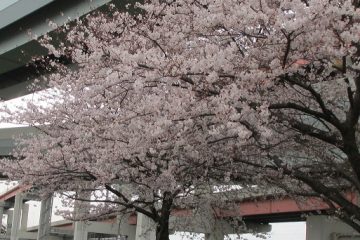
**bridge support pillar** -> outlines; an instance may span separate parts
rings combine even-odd
[[[51,229],[51,224],[52,204],[52,200],[53,200],[52,196],[50,196],[45,199],[41,201],[40,216],[39,222],[39,226],[37,240],[45,240],[49,238],[50,237]]]
[[[75,221],[74,236],[74,240],[87,240],[87,236],[88,234],[85,221],[77,221],[76,223]]]
[[[23,195],[22,193],[18,193],[15,197],[14,209],[13,213],[12,222],[11,233],[10,240],[18,240],[18,236],[21,219],[21,215],[23,202]]]
[[[4,211],[4,204],[6,204],[2,201],[0,201],[0,228],[2,228],[3,224],[3,220],[2,222]]]
[[[26,231],[27,229],[28,218],[29,206],[28,204],[23,204],[22,207],[21,211],[22,211],[21,215],[20,230],[22,231]]]
[[[307,217],[306,224],[306,240],[344,240],[356,238],[360,237],[359,233],[358,233],[353,229],[349,226],[338,219],[322,215],[312,216]]]
[[[130,214],[121,214],[117,216],[117,226],[119,226],[118,234],[119,233],[126,236],[127,236],[126,240],[135,240],[136,238],[136,225],[130,225],[128,222],[128,220],[130,216]],[[124,184],[118,183],[115,187],[115,189],[125,195],[125,196],[130,195],[133,190],[132,186],[129,184]]]
[[[11,233],[12,226],[13,210],[7,210],[7,221],[6,236],[9,237],[10,237]]]
[[[75,212],[75,218],[80,220],[75,222],[74,231],[74,240],[87,240],[88,238],[88,229],[87,224],[85,220],[90,210],[90,206],[89,202],[79,200],[75,200],[74,210]],[[76,197],[80,199],[90,199],[91,197],[91,191],[84,190],[86,191],[82,191],[78,192]]]
[[[156,232],[155,227],[156,229],[155,223],[150,218],[143,214],[139,213],[137,213],[137,217],[136,234],[135,240],[145,240],[156,239]]]
[[[129,215],[127,214],[123,216],[117,216],[117,224],[119,227],[119,232],[121,235],[125,235],[127,236],[127,240],[135,240],[136,236],[136,226],[134,225],[130,225],[128,222]]]

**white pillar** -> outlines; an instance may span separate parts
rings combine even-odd
[[[137,213],[137,217],[136,234],[135,240],[149,240],[156,239],[156,225],[151,218],[150,218],[143,214],[139,213]]]
[[[3,225],[3,220],[2,222],[3,218],[4,210],[4,205],[5,205],[4,201],[0,201],[0,231]]]
[[[77,221],[76,223],[75,221],[74,234],[74,240],[87,240],[87,237],[88,233],[86,227],[86,223],[83,221]]]
[[[11,235],[10,239],[13,240],[18,240],[18,235],[21,218],[21,213],[23,201],[23,195],[22,193],[18,193],[15,197],[14,209],[12,221]]]
[[[26,231],[27,229],[28,215],[29,209],[29,205],[27,204],[23,204],[22,209],[21,217],[20,230],[22,231]]]
[[[356,231],[346,224],[339,220],[333,217],[331,218],[327,216],[321,215],[316,216],[308,216],[306,222],[306,240],[327,240],[331,239],[335,240],[342,239],[358,239],[360,236]]]
[[[88,233],[87,229],[86,222],[82,220],[75,222],[74,231],[74,240],[87,240]],[[74,207],[75,214],[75,218],[81,219],[85,217],[88,213],[90,209],[90,205],[89,202],[81,201],[77,201],[76,199]],[[91,197],[91,192],[79,192],[81,193],[77,193],[77,197],[80,199],[90,199]]]
[[[204,189],[197,190],[198,193],[203,194],[202,198],[200,199],[199,206],[198,217],[197,215],[198,220],[196,224],[200,224],[203,225],[199,227],[203,228],[203,229],[205,236],[205,240],[223,240],[224,236],[225,228],[227,228],[228,232],[231,232],[231,226],[227,223],[218,219],[215,218],[214,214],[215,214],[210,201],[209,201],[207,196],[212,193],[211,186],[205,186]]]
[[[39,224],[37,240],[45,240],[49,238],[50,237],[51,227],[51,223],[52,207],[53,199],[52,195],[42,200],[41,203],[40,216],[39,220]]]
[[[10,237],[11,233],[12,225],[13,214],[13,210],[8,210],[7,213],[7,225],[6,232],[6,236]]]
[[[117,224],[119,227],[119,232],[121,235],[125,235],[127,236],[127,240],[135,240],[136,234],[136,227],[135,225],[131,225],[128,223],[129,215],[130,214],[127,214],[123,216],[118,215],[117,218]]]
[[[128,222],[128,220],[130,216],[130,214],[126,214],[124,215],[122,214],[117,216],[117,224],[119,227],[119,232],[121,235],[125,235],[127,236],[127,240],[135,240],[136,236],[136,225],[130,225]],[[116,184],[115,187],[116,190],[122,192],[125,196],[132,192],[131,185],[129,184]]]

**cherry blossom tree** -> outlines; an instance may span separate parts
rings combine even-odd
[[[360,193],[359,117],[360,113],[360,13],[358,1],[342,0],[333,1],[323,0],[253,0],[249,1],[227,0],[189,0],[167,1],[158,0],[126,5],[126,9],[118,9],[113,5],[110,13],[97,13],[78,20],[76,26],[54,27],[68,34],[60,41],[52,36],[46,36],[40,40],[53,57],[44,57],[41,61],[51,73],[47,79],[48,86],[53,90],[43,96],[43,104],[28,103],[26,107],[13,111],[8,110],[8,121],[25,122],[39,130],[40,134],[22,140],[18,151],[14,153],[17,160],[5,161],[8,176],[35,186],[45,192],[105,189],[113,194],[110,198],[100,197],[91,201],[104,203],[96,206],[96,214],[133,210],[145,214],[157,223],[157,239],[169,239],[169,215],[174,206],[193,206],[195,193],[202,193],[205,186],[228,184],[273,184],[284,189],[290,194],[318,197],[329,205],[329,214],[334,214],[360,232],[360,206],[346,198],[348,191]],[[70,68],[57,59],[65,57],[73,63]],[[131,186],[128,192],[118,186]]]

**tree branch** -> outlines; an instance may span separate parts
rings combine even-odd
[[[320,94],[309,84],[307,84],[303,82],[298,79],[299,76],[293,75],[295,76],[290,76],[286,74],[280,78],[282,80],[289,83],[294,84],[308,91],[313,96],[315,100],[318,104],[322,111],[322,114],[318,116],[322,118],[325,120],[330,123],[338,129],[340,130],[341,129],[341,125],[340,121],[335,115],[332,111],[327,108]],[[313,114],[311,113],[310,113],[308,114]]]

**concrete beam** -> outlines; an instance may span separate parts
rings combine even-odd
[[[29,187],[21,185],[20,185],[15,186],[15,187],[0,195],[0,200],[3,201],[7,201],[13,199],[18,194],[23,192],[29,188]],[[0,129],[0,136],[1,134],[2,133]]]
[[[6,9],[6,14],[13,15],[18,18],[21,11],[26,11],[29,13],[24,15],[20,20],[12,23],[9,27],[0,29],[1,36],[0,43],[0,56],[4,53],[8,52],[19,47],[22,50],[32,50],[25,45],[33,41],[29,36],[27,32],[30,28],[33,35],[40,36],[53,30],[47,21],[50,20],[60,26],[66,23],[71,19],[75,19],[109,2],[111,0],[94,0],[90,1],[88,0],[66,1],[35,0],[31,1],[25,0],[21,0],[11,8]],[[24,57],[24,53],[18,52],[22,55],[16,56],[14,54],[13,64],[19,63],[18,57]],[[6,60],[10,63],[10,59],[0,58]],[[29,11],[35,8],[38,11]],[[25,55],[29,55],[26,51]],[[0,73],[2,73],[3,69],[1,69]],[[3,16],[9,18],[9,16]],[[5,23],[11,20],[9,19]]]
[[[19,0],[4,9],[0,11],[0,29],[1,29],[26,16],[37,10],[42,7],[54,1],[55,0],[43,0],[41,1],[37,0],[30,2],[27,0]]]
[[[181,231],[197,233],[205,233],[221,232],[225,235],[232,234],[238,234],[255,232],[262,233],[271,232],[271,225],[269,224],[252,223],[248,223],[242,228],[238,226],[234,226],[227,221],[219,219],[202,218],[197,216],[181,217],[176,217],[172,216],[170,219],[170,228],[172,232],[177,231]]]
[[[36,134],[38,131],[34,128],[26,126],[22,127],[4,128],[0,129],[0,156],[9,156],[14,148],[15,144],[14,137],[17,136],[21,135],[28,136],[32,134]],[[15,196],[17,192],[25,191],[24,190],[24,186],[22,186],[18,185],[12,189],[0,195],[0,200],[4,201],[10,198]]]
[[[62,227],[51,227],[51,234],[56,235],[69,236],[73,236],[73,232],[74,234],[73,230],[65,229],[60,228]]]
[[[53,29],[48,23],[49,20],[54,21],[59,27],[90,12],[98,8],[112,0],[88,0],[66,1],[44,0],[18,0],[16,3],[0,12],[0,81],[0,99],[6,100],[31,93],[27,87],[33,81],[28,79],[34,74],[21,74],[25,65],[30,62],[33,57],[40,56],[48,54],[47,50],[44,48],[27,33],[30,28],[33,36],[41,36],[47,33],[51,33]],[[53,34],[54,39],[56,34]]]
[[[92,222],[92,221],[86,223],[87,227],[86,227],[87,232],[96,233],[109,234],[113,234],[115,235],[119,233],[119,228],[117,224],[115,223],[97,222]]]
[[[127,215],[122,222],[117,220],[117,221],[113,223],[103,222],[98,222],[94,221],[86,222],[86,231],[89,233],[103,233],[101,234],[125,235],[127,236],[127,240],[135,240],[136,228],[136,226],[128,224],[127,221]]]
[[[18,234],[18,239],[24,239],[29,240],[27,239],[36,240],[37,238],[37,233],[30,232],[24,231],[19,231]]]

